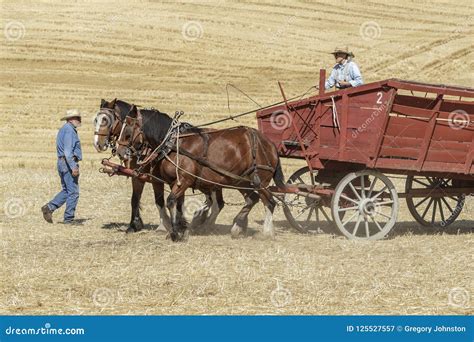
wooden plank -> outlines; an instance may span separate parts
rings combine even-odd
[[[378,157],[382,147],[382,142],[385,134],[386,134],[390,117],[389,117],[388,113],[392,112],[393,102],[396,96],[396,89],[391,89],[389,92],[389,97],[387,102],[387,106],[383,120],[382,129],[378,136],[376,140],[375,147],[369,154],[368,163],[367,161],[368,166],[373,168],[376,165]]]
[[[439,114],[439,109],[442,103],[443,95],[439,95],[433,108],[432,112],[432,116],[425,132],[423,144],[421,147],[421,152],[419,156],[416,164],[419,171],[423,168],[423,164],[425,160],[431,141],[432,137],[436,124],[436,120]]]
[[[343,154],[345,150],[347,133],[348,111],[348,96],[345,92],[342,97],[342,107],[340,112],[339,121],[340,126],[339,129],[339,160],[343,160]]]
[[[391,87],[408,90],[424,92],[433,93],[440,95],[447,95],[460,96],[465,97],[474,98],[474,89],[470,88],[466,88],[456,87],[441,85],[437,86],[437,85],[426,84],[396,80],[388,80],[387,84]]]
[[[471,143],[468,154],[467,153],[466,161],[464,167],[464,173],[469,174],[472,167],[473,167],[474,153],[474,135],[473,135]]]

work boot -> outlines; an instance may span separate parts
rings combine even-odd
[[[50,210],[47,204],[42,207],[41,206],[42,215],[43,213],[43,218],[49,223],[53,223],[52,216],[53,211]]]
[[[81,226],[84,224],[81,221],[72,219],[73,220],[66,220],[58,223],[71,226]]]

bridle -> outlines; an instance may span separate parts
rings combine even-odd
[[[99,114],[103,114],[106,115],[109,120],[113,120],[113,123],[108,131],[108,133],[101,133],[99,129],[99,131],[94,131],[94,135],[101,136],[105,136],[106,138],[105,144],[106,148],[111,147],[113,150],[113,155],[114,153],[116,141],[114,132],[117,130],[118,126],[121,122],[121,119],[119,115],[114,109],[106,108],[100,108],[99,112],[97,113],[96,118]]]
[[[149,149],[144,136],[142,129],[142,125],[143,121],[142,116],[139,110],[137,108],[137,117],[133,118],[127,115],[122,125],[122,128],[119,136],[116,141],[118,145],[127,148],[125,153],[130,159],[133,155],[139,159],[146,154]],[[127,126],[132,126],[132,134],[130,139],[128,139],[128,142],[122,142],[122,136]],[[138,148],[134,148],[138,142],[139,146]]]

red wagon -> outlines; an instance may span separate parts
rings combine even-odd
[[[405,197],[410,212],[419,223],[426,226],[445,227],[456,220],[464,206],[465,196],[474,194],[474,89],[470,88],[428,84],[391,79],[328,93],[324,92],[325,71],[321,70],[318,95],[257,111],[258,129],[278,146],[280,157],[306,159],[307,166],[295,172],[288,180],[288,189],[278,189],[285,197],[285,214],[289,222],[301,232],[317,227],[320,216],[330,217],[324,208],[329,206],[334,224],[346,237],[354,239],[379,239],[385,237],[396,224],[400,197]],[[386,174],[406,176],[405,190],[401,193]]]

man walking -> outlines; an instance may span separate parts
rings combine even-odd
[[[58,172],[61,180],[62,190],[48,203],[41,208],[44,218],[48,223],[53,223],[52,217],[52,213],[66,202],[66,209],[64,213],[64,221],[61,223],[76,225],[79,223],[74,220],[75,211],[79,197],[79,187],[78,183],[79,173],[79,167],[78,162],[82,160],[82,154],[80,142],[76,129],[81,126],[81,114],[77,109],[67,111],[66,116],[61,119],[67,121],[58,132],[56,140],[57,155],[58,159],[57,164]]]

